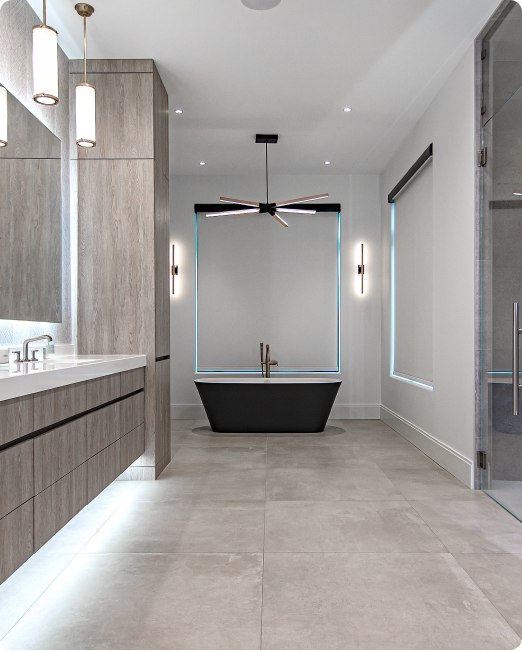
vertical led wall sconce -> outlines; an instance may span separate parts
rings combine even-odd
[[[179,270],[178,266],[175,262],[175,245],[173,245],[172,248],[172,266],[171,270],[172,276],[172,293],[174,296],[175,292],[175,279],[179,274]]]
[[[43,24],[35,26],[32,31],[33,37],[33,100],[39,104],[48,105],[55,105],[59,102],[58,93],[58,45],[57,40],[58,32],[46,24],[46,0],[43,0]]]
[[[361,277],[361,294],[364,294],[364,276],[365,272],[364,261],[364,244],[361,244],[361,264],[358,265],[358,273]]]
[[[96,121],[95,117],[96,99],[95,87],[87,82],[87,72],[86,59],[87,49],[86,26],[86,19],[94,13],[94,9],[91,5],[84,3],[79,3],[74,6],[78,14],[84,18],[84,81],[76,86],[76,142],[78,146],[89,148],[96,147]]]
[[[6,147],[8,143],[7,138],[7,120],[8,116],[7,109],[7,90],[0,84],[0,147]]]

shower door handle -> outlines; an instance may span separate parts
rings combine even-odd
[[[513,415],[517,417],[519,410],[519,391],[522,387],[519,383],[519,337],[522,332],[519,326],[519,304],[514,302],[513,307],[513,358],[512,362],[513,382]]]

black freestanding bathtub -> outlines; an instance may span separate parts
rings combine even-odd
[[[228,433],[311,433],[324,431],[335,399],[341,384],[340,380],[327,379],[243,378],[212,378],[194,381],[207,414],[213,432]]]

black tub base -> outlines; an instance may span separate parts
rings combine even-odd
[[[318,433],[324,431],[341,382],[336,380],[284,380],[277,378],[266,380],[236,380],[223,378],[195,381],[213,432],[221,433]]]

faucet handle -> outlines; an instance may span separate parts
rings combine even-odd
[[[21,352],[19,351],[13,351],[13,354],[17,357],[11,362],[19,364],[21,363]]]
[[[33,349],[31,358],[28,360],[31,362],[38,362],[38,360],[36,356],[36,350],[34,350]]]

